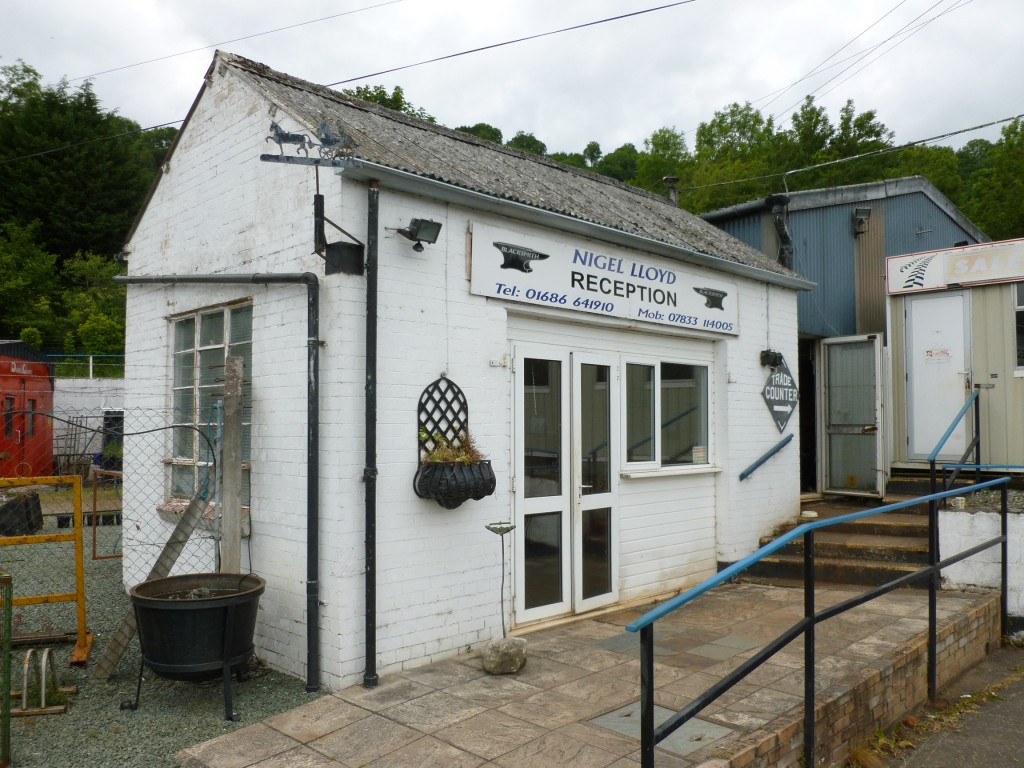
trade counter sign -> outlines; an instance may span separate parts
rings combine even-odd
[[[762,395],[772,417],[775,421],[780,432],[783,432],[796,407],[798,400],[798,389],[797,384],[783,358],[778,366],[771,371],[762,392]]]
[[[659,257],[647,257],[611,251],[596,243],[580,239],[574,242],[569,235],[559,240],[504,231],[481,225],[473,225],[471,293],[511,301],[731,335],[739,334],[737,288],[733,283],[707,277],[683,264]]]

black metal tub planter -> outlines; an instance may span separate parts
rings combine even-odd
[[[421,498],[432,499],[445,509],[455,509],[468,499],[479,500],[494,493],[496,486],[496,478],[490,461],[484,458],[476,447],[468,431],[464,430],[451,440],[435,434],[431,439],[433,447],[425,453],[414,477],[414,492]]]
[[[254,654],[253,639],[260,597],[265,589],[265,580],[253,574],[203,573],[181,575],[146,581],[128,591],[134,610],[142,657],[135,700],[122,703],[122,709],[138,709],[143,669],[148,667],[159,676],[172,680],[199,681],[222,677],[226,720],[235,720],[236,716],[232,709],[230,679]]]

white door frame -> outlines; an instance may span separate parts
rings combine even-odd
[[[582,612],[615,602],[618,598],[618,542],[619,400],[618,355],[570,350],[564,347],[515,343],[513,349],[513,415],[512,446],[514,474],[513,495],[513,519],[516,525],[513,535],[513,624],[521,624],[575,612]],[[609,491],[603,493],[584,493],[581,397],[581,369],[583,365],[608,366]],[[610,524],[606,533],[610,567],[610,591],[587,598],[583,596],[583,565],[586,556],[581,534],[586,513],[606,508],[610,510]],[[534,547],[540,542],[557,548],[560,558],[556,571],[560,580],[559,598],[543,605],[526,606],[526,552],[528,531]],[[528,481],[526,462],[527,429],[550,440],[553,430],[547,419],[555,417],[556,409],[558,420],[556,477]],[[553,381],[535,385],[537,399],[530,403],[529,382],[525,381],[527,358],[558,363],[558,393],[552,393]],[[551,483],[551,494],[543,495],[539,483]],[[535,517],[558,513],[557,527],[550,525],[554,518]],[[533,458],[543,463],[542,450]],[[531,488],[534,495],[526,497]]]
[[[926,460],[970,394],[972,384],[970,338],[970,297],[968,291],[948,291],[939,293],[908,295],[905,300],[905,345],[907,458],[911,460]],[[950,436],[937,458],[945,460],[960,460],[971,438],[972,425],[966,418]]]

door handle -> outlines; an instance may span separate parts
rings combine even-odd
[[[878,429],[876,425],[870,425],[862,428],[861,433],[864,434],[876,434]]]
[[[14,430],[16,431],[16,435],[15,444],[21,444],[21,438],[22,434],[21,430]]]

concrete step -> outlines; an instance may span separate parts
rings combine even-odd
[[[848,559],[854,561],[879,561],[924,564],[928,563],[928,536],[904,536],[864,533],[853,533],[822,531],[815,531],[815,558]],[[784,546],[777,554],[804,557],[804,541],[802,537]],[[774,539],[766,538],[761,540],[762,547]]]
[[[888,536],[928,537],[928,524],[927,511],[924,513],[906,512],[882,513],[850,522],[840,523],[829,527],[826,531],[834,533],[865,534]],[[802,518],[782,526],[780,532],[787,532],[801,523],[841,516],[853,510],[842,512],[832,509],[823,509],[818,512],[818,518]]]
[[[815,557],[815,581],[876,586],[919,570],[917,565],[886,560],[855,560],[847,558],[823,557]],[[797,555],[777,554],[765,558],[745,571],[741,580],[758,584],[763,579],[803,579],[803,557]],[[920,588],[927,588],[927,579],[921,579],[912,586]]]

